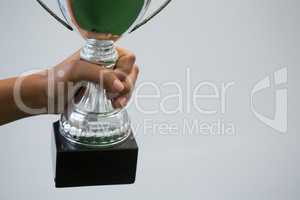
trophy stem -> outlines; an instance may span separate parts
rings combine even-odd
[[[118,54],[115,48],[113,41],[99,40],[92,39],[88,39],[85,45],[81,51],[81,58],[89,62],[95,63],[101,65],[101,67],[110,68],[114,67],[118,58]],[[84,96],[78,104],[77,107],[87,112],[92,112],[104,114],[108,114],[114,112],[114,109],[112,105],[111,100],[107,98],[106,92],[101,86],[101,84],[88,83],[87,89]]]
[[[81,53],[81,58],[87,61],[101,65],[107,68],[113,68],[118,58],[118,54],[113,41],[108,40],[104,40],[88,39],[86,42],[85,46],[82,48]]]
[[[104,147],[112,146],[125,140],[130,134],[130,121],[126,109],[114,109],[111,101],[107,96],[106,91],[101,86],[101,84],[88,83],[86,87],[85,93],[78,103],[73,103],[64,113],[60,121],[60,128],[62,135],[72,142],[89,146]],[[89,62],[101,65],[100,67],[113,68],[118,58],[118,54],[114,45],[113,41],[101,41],[93,39],[88,39],[81,51],[81,58]]]

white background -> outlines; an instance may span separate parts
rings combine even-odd
[[[235,136],[223,136],[204,135],[193,133],[185,137],[180,130],[176,134],[166,135],[156,129],[136,130],[140,150],[136,184],[127,186],[113,186],[82,188],[55,189],[54,185],[50,146],[51,125],[59,116],[40,116],[22,120],[0,127],[0,200],[17,200],[22,199],[39,200],[70,199],[74,200],[89,199],[191,199],[266,200],[298,200],[300,195],[299,188],[299,121],[299,61],[300,33],[299,13],[300,3],[296,0],[208,0],[204,1],[188,0],[175,0],[168,9],[150,23],[135,33],[124,38],[118,44],[136,53],[141,70],[141,74],[138,85],[150,81],[157,83],[160,87],[162,97],[156,100],[142,99],[138,101],[145,109],[157,108],[159,102],[172,90],[162,85],[167,81],[177,81],[186,92],[186,71],[189,67],[191,74],[191,89],[195,88],[199,82],[210,81],[219,87],[223,83],[234,82],[233,87],[228,90],[225,115],[221,113],[216,101],[202,102],[201,106],[218,109],[218,113],[211,115],[203,115],[192,107],[190,112],[185,111],[169,115],[159,109],[157,113],[150,115],[142,112],[132,103],[129,110],[133,123],[143,125],[144,120],[154,120],[157,125],[164,123],[176,124],[182,129],[184,120],[212,121],[220,119],[235,124]],[[56,22],[42,10],[34,0],[20,0],[8,1],[0,0],[0,59],[0,78],[15,76],[26,71],[54,66],[82,46],[83,41],[77,34],[70,32]],[[250,92],[255,83],[282,67],[288,67],[288,132],[283,134],[271,129],[255,118],[250,108]],[[274,108],[274,90],[269,90],[256,97],[257,110],[272,116]],[[48,0],[50,6],[58,10],[55,1]],[[154,94],[151,89],[144,88],[143,93]],[[185,98],[183,105],[191,104]],[[165,105],[175,107],[177,102]]]

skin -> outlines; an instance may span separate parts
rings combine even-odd
[[[85,90],[83,82],[92,82],[101,85],[107,92],[112,101],[114,108],[120,108],[126,106],[131,96],[139,71],[138,67],[135,63],[135,55],[124,49],[118,48],[119,58],[114,69],[105,69],[104,67],[81,60],[79,51],[75,53],[61,63],[47,70],[41,72],[28,75],[24,77],[15,77],[3,80],[0,80],[0,125],[12,122],[30,116],[46,114],[58,114],[62,113],[67,105],[71,102],[73,98],[80,99]],[[21,110],[15,101],[14,90],[19,84],[20,92],[19,93],[23,103],[28,107],[35,109],[40,109],[33,113],[28,113]],[[77,88],[75,91],[71,91],[73,95],[67,95],[71,90],[67,87],[70,83],[74,84]],[[64,96],[62,103],[57,102],[57,99],[61,99],[62,96]],[[54,105],[52,109],[49,108],[48,104]],[[56,88],[64,88],[63,90]]]

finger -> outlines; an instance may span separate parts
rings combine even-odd
[[[139,69],[137,65],[134,65],[133,69],[129,76],[125,78],[127,78],[127,79],[126,83],[123,82],[125,89],[117,96],[113,96],[113,100],[112,102],[114,107],[116,108],[120,108],[125,107],[130,99],[133,92],[136,81],[139,73]],[[126,98],[126,102],[125,100]]]
[[[136,60],[136,59],[135,55],[127,50],[121,50],[121,55],[120,55],[115,67],[115,70],[124,72],[125,73],[130,73],[134,64]]]
[[[125,88],[118,96],[114,96],[113,99],[112,103],[115,108],[121,108],[125,107],[128,103],[128,102],[131,97],[134,87],[135,84],[138,77],[139,71],[139,67],[136,65],[134,65],[131,73],[126,78],[126,82],[124,83],[123,81]]]
[[[111,70],[104,69],[102,75],[100,79],[104,81],[101,81],[100,85],[104,87],[103,88],[107,90],[107,92],[113,93],[117,93],[122,92],[125,88],[124,84],[119,80],[115,73]]]
[[[128,74],[122,71],[118,70],[114,70],[115,73],[118,78],[122,81],[126,81],[126,79],[128,75]]]
[[[132,70],[130,74],[128,75],[124,81],[122,81],[122,82],[124,86],[124,88],[122,92],[120,92],[120,96],[130,94],[133,92],[138,76],[139,72],[139,69],[137,65],[134,65]]]
[[[123,97],[119,97],[113,101],[112,102],[114,108],[123,108],[128,104],[128,100],[129,98],[125,96],[121,96]]]
[[[117,47],[117,50],[119,57],[122,57],[131,53],[132,52],[127,49],[119,47]]]
[[[136,82],[139,74],[139,66],[135,64],[133,67],[133,68],[131,72],[128,77],[128,78],[132,83],[134,86]]]
[[[130,87],[133,88],[135,86],[139,73],[139,69],[138,65],[134,65],[131,72],[126,78],[127,85],[128,83]]]
[[[124,87],[124,86],[121,81],[120,81],[116,75],[113,70],[108,69],[104,69],[104,68],[98,65],[90,63],[83,61],[78,61],[72,70],[73,77],[74,81],[79,82],[84,81],[93,82],[99,84],[105,89],[112,93],[119,92],[123,91]]]

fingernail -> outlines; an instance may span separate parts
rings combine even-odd
[[[122,97],[119,101],[121,106],[124,107],[126,106],[127,102],[127,98],[126,97]]]
[[[116,79],[113,83],[113,85],[114,89],[115,89],[120,92],[124,89],[124,86],[120,80]]]

